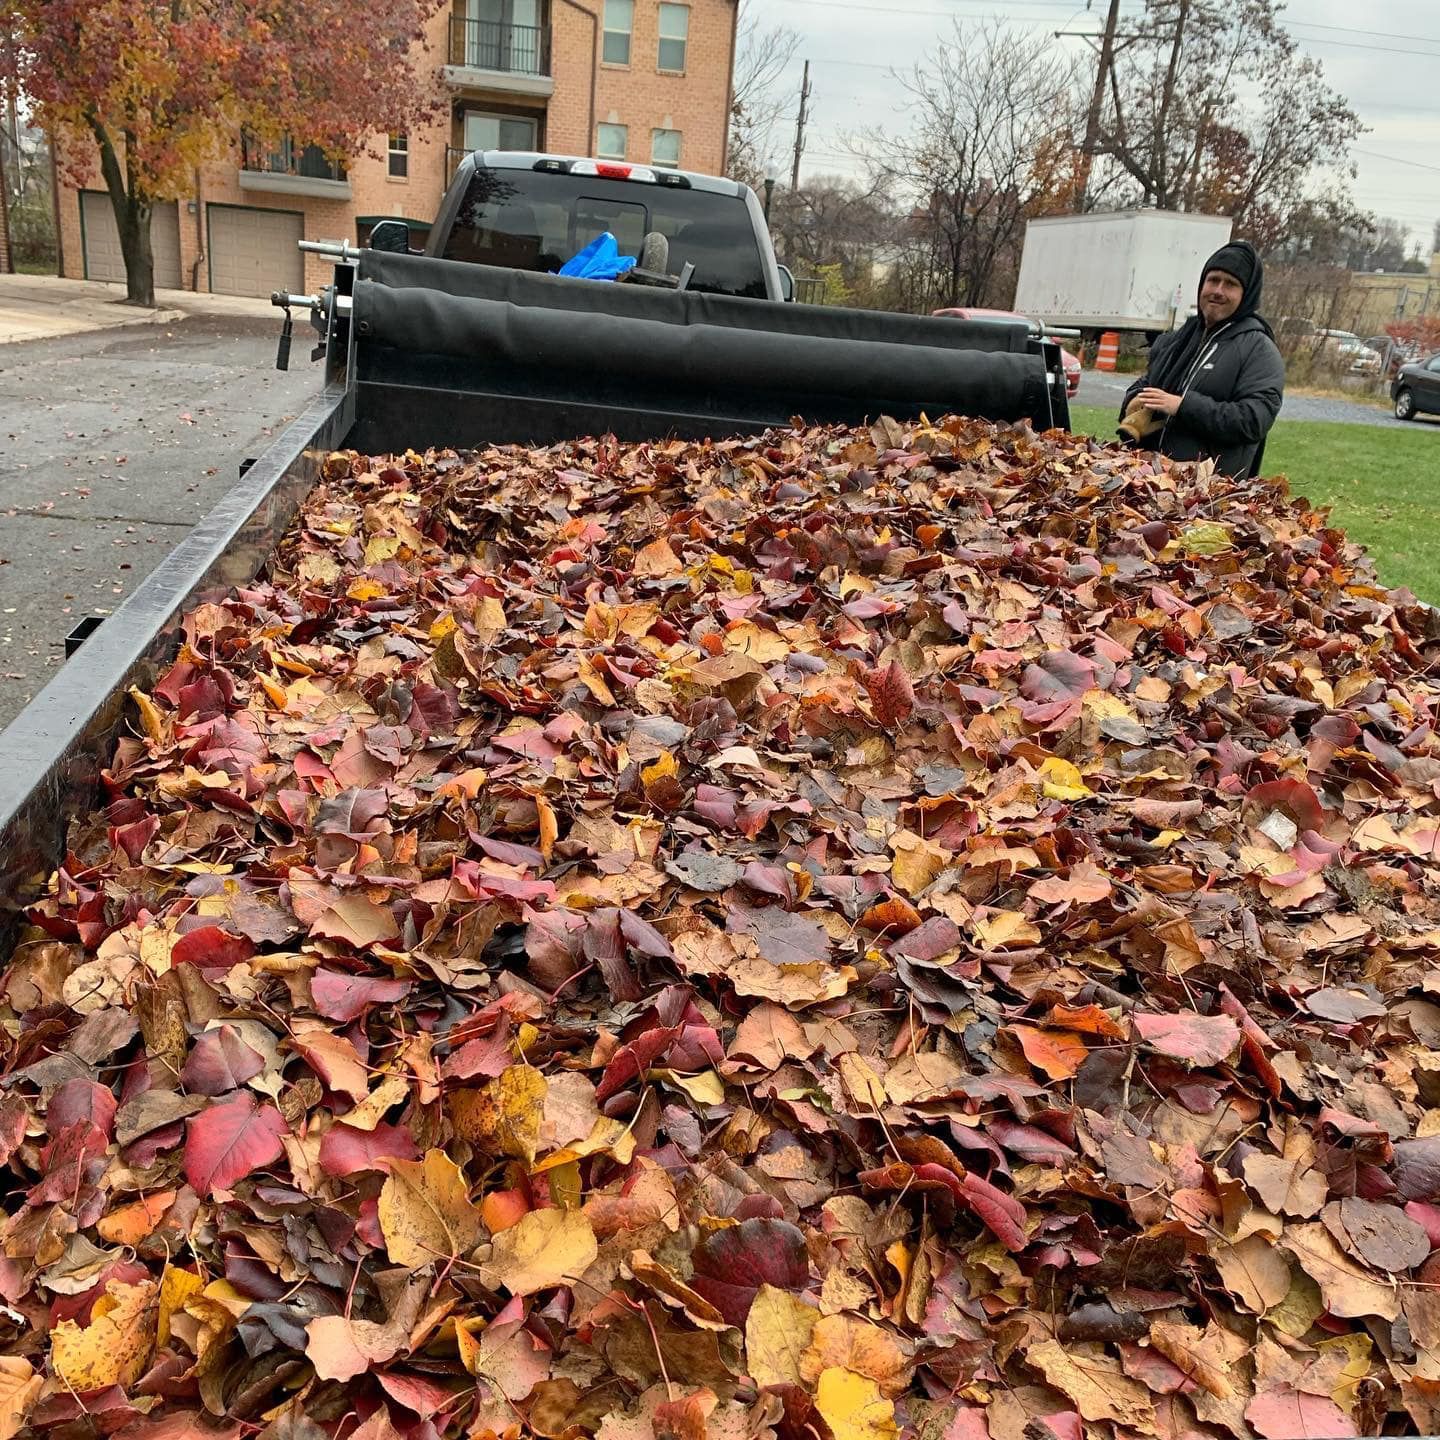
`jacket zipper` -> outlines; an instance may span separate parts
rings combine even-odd
[[[1196,377],[1204,365],[1214,354],[1218,348],[1220,337],[1232,322],[1226,322],[1216,333],[1208,349],[1202,349],[1185,380],[1180,397],[1182,403]],[[1169,423],[1178,415],[1179,405],[1176,412],[1168,417],[1161,431],[1160,439],[1162,443],[1168,430]]]

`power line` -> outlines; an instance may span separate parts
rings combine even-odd
[[[1382,154],[1357,147],[1357,152],[1373,159],[1378,159],[1402,165],[1440,173],[1440,165],[1430,164]]]
[[[1434,37],[1417,36],[1395,32],[1376,32],[1361,28],[1333,26],[1299,20],[1289,22],[1293,28],[1314,29],[1340,33],[1365,35],[1376,39],[1387,38],[1440,44],[1440,36]]]

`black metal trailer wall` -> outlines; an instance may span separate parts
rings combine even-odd
[[[121,725],[129,687],[147,688],[180,647],[179,620],[191,608],[255,577],[316,479],[324,454],[342,443],[353,423],[353,397],[339,385],[326,387],[214,508],[159,565],[0,736],[0,943],[6,938],[22,908],[41,892],[62,853],[69,819],[92,803],[103,764]]]

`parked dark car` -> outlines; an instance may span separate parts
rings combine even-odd
[[[1396,418],[1403,420],[1413,419],[1420,413],[1440,414],[1440,353],[1426,359],[1402,366],[1392,383],[1391,390]]]

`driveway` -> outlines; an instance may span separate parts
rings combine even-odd
[[[309,365],[305,344],[296,344],[289,373],[273,370],[278,322],[207,316],[0,346],[0,710],[2,728],[46,682],[64,658],[64,637],[85,616],[111,613],[236,478],[240,461],[260,452],[320,385],[320,367]]]
[[[1416,428],[1417,422],[1400,422],[1390,413],[1373,405],[1338,398],[1287,394],[1279,417],[1284,420],[1317,420],[1359,424],[1387,428]],[[1075,402],[1079,404],[1110,407],[1118,411],[1124,393],[1137,377],[1087,370],[1083,374]]]

